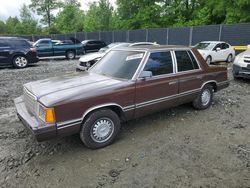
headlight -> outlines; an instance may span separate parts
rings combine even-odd
[[[56,119],[55,118],[54,108],[47,108],[43,106],[40,104],[39,105],[39,115],[40,119],[44,121],[44,122],[49,124],[50,123],[55,123]]]

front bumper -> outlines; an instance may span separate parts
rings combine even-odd
[[[56,137],[57,136],[57,132],[56,125],[54,124],[50,124],[48,125],[46,124],[36,117],[33,116],[28,112],[24,102],[22,96],[21,97],[14,99],[15,106],[17,114],[17,115],[23,124],[32,134],[37,140],[38,141],[43,141],[51,139]]]
[[[233,65],[233,70],[232,70],[234,77],[250,78],[250,64],[246,67],[242,67],[238,65],[234,64]]]
[[[87,71],[88,69],[89,68],[85,66],[81,66],[80,63],[79,63],[76,68],[76,70],[81,71]]]

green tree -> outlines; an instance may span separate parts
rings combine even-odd
[[[120,20],[119,27],[122,29],[139,29],[155,27],[160,27],[161,25],[161,15],[162,3],[160,0],[156,1],[146,0],[131,0],[128,4],[127,0],[117,0],[117,7],[118,19]]]
[[[18,24],[17,29],[18,34],[36,34],[40,32],[40,28],[39,28],[37,20],[36,21],[30,10],[28,6],[24,4],[23,4],[20,10],[20,24]]]
[[[85,31],[103,31],[112,29],[112,24],[113,8],[111,4],[110,4],[108,0],[100,0],[98,3],[94,2],[90,4],[89,10],[87,12],[85,16]]]
[[[30,8],[31,8],[36,11],[37,14],[41,16],[42,16],[41,22],[49,27],[51,27],[52,24],[54,20],[53,10],[57,10],[62,6],[62,2],[58,0],[31,0]]]
[[[0,34],[4,34],[6,31],[6,27],[4,22],[0,20]]]
[[[18,18],[16,17],[9,17],[6,21],[5,25],[6,27],[6,34],[10,34],[14,35],[18,33],[17,29],[20,24],[20,22]]]
[[[62,33],[77,32],[83,31],[84,25],[84,13],[79,7],[77,4],[66,4],[63,8],[63,9],[57,16],[55,20],[55,24],[56,28],[62,32]]]

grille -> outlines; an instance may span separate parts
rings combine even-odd
[[[33,115],[36,115],[37,106],[36,103],[37,105],[36,101],[36,97],[32,94],[25,88],[24,89],[24,99],[25,105],[29,113]]]

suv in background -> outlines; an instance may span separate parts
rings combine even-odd
[[[14,37],[0,37],[0,67],[9,67],[13,66],[16,68],[24,68],[28,66],[29,64],[38,62],[39,60],[37,56],[36,49],[32,47],[32,46],[26,39]]]
[[[98,40],[85,40],[81,42],[83,45],[85,53],[91,52],[95,52],[100,51],[98,50],[104,47],[107,46],[105,42]]]

